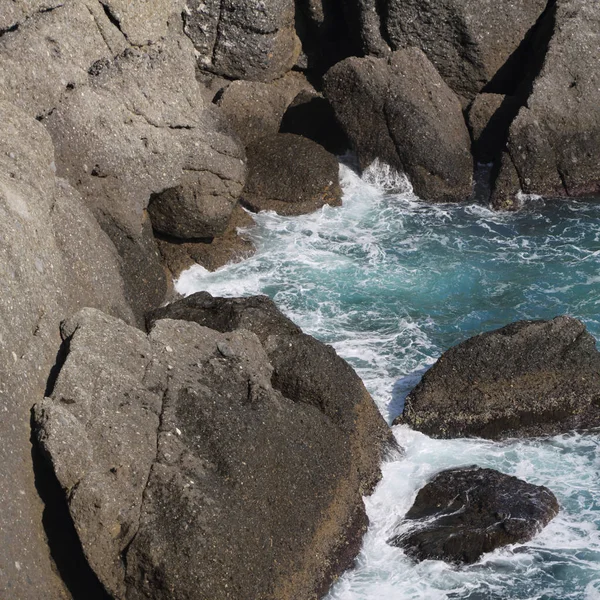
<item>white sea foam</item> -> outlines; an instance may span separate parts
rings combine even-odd
[[[176,287],[184,295],[203,289],[215,295],[233,296],[266,293],[306,331],[331,345],[354,366],[389,422],[400,412],[406,395],[442,351],[471,335],[520,319],[548,318],[564,312],[582,318],[596,336],[600,335],[599,296],[594,287],[600,282],[600,206],[589,203],[528,200],[522,213],[496,213],[479,206],[432,206],[418,200],[405,177],[375,163],[361,177],[345,165],[339,171],[345,194],[343,208],[326,207],[312,214],[292,219],[265,212],[254,216],[258,226],[248,232],[259,250],[255,256],[242,263],[230,265],[211,273],[197,266],[183,274]],[[422,600],[426,599],[517,600],[597,600],[600,592],[600,457],[598,436],[568,435],[544,441],[509,441],[501,444],[478,440],[435,440],[402,426],[394,433],[406,452],[404,459],[383,465],[384,478],[374,494],[365,500],[371,523],[356,568],[345,574],[333,588],[328,600]],[[493,552],[474,565],[458,569],[436,560],[415,564],[387,542],[421,486],[435,472],[447,467],[475,463],[497,469],[552,488],[561,503],[561,514],[532,542]]]

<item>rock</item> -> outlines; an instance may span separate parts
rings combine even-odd
[[[549,321],[522,321],[470,338],[445,352],[407,397],[403,413],[394,423],[405,423],[433,437],[444,438],[474,436],[495,439],[517,436],[521,437],[558,434],[576,429],[592,428],[600,425],[600,354],[596,349],[595,341],[580,321],[563,315]]]
[[[391,0],[386,6],[385,24],[388,37],[394,49],[416,46],[425,52],[449,86],[463,98],[470,100],[486,86],[497,88],[508,85],[502,80],[498,85],[495,80],[504,78],[503,68],[510,71],[509,78],[515,76],[524,57],[520,51],[525,44],[527,37],[546,8],[547,0],[520,0],[496,2],[492,0]]]
[[[211,272],[231,262],[238,262],[253,255],[255,251],[253,243],[243,235],[238,234],[238,229],[246,229],[254,226],[254,220],[239,204],[234,210],[224,234],[211,240],[191,242],[183,242],[169,238],[161,238],[157,240],[163,263],[171,273],[173,279],[177,279],[182,272],[195,264],[199,264]]]
[[[367,524],[361,495],[370,491],[379,477],[379,463],[391,435],[357,376],[331,349],[300,333],[294,325],[261,300],[237,300],[248,307],[239,323],[252,324],[254,314],[265,318],[256,330],[271,333],[264,341],[246,328],[224,333],[190,322],[168,319],[156,321],[148,336],[94,310],[81,311],[62,328],[70,345],[52,394],[35,408],[36,438],[50,461],[63,489],[85,553],[101,581],[113,596],[130,600],[145,598],[202,599],[309,598],[324,594],[333,578],[351,563]],[[293,372],[270,354],[304,349],[307,340],[314,360],[309,365],[295,364]]]
[[[113,61],[96,63],[88,75],[88,83],[66,98],[44,121],[55,143],[58,173],[70,181],[82,195],[105,231],[109,234],[123,258],[122,269],[130,302],[138,315],[163,301],[166,283],[145,211],[151,199],[150,214],[155,228],[179,237],[199,237],[222,234],[245,181],[244,151],[238,140],[228,130],[217,107],[204,107],[194,75],[194,62],[191,45],[185,38],[174,36],[166,41],[149,46],[146,50],[129,50]],[[139,285],[140,265],[144,265],[142,277],[146,292]]]
[[[600,73],[598,69],[600,58],[600,16],[595,8],[582,0],[557,0],[553,13],[547,18],[552,19],[553,32],[541,72],[534,83],[532,93],[511,126],[508,149],[519,176],[520,186],[524,192],[550,196],[575,196],[596,195],[600,190],[600,162],[598,152],[600,145]]]
[[[360,55],[385,56],[390,53],[390,48],[386,40],[382,34],[384,30],[380,12],[381,4],[376,0],[352,0],[344,3],[344,8],[349,28],[350,34],[354,39],[355,43]]]
[[[300,53],[300,43],[296,35],[294,26],[295,8],[293,0],[269,0],[259,3],[249,3],[242,0],[210,0],[206,2],[195,1],[188,5],[184,14],[185,32],[194,44],[200,68],[231,79],[242,79],[258,81],[270,81],[282,76],[293,67]]]
[[[394,52],[389,59],[363,58],[349,58],[334,66],[325,76],[324,87],[326,96],[332,104],[338,119],[358,155],[360,166],[364,169],[377,159],[408,175],[417,195],[428,201],[437,202],[466,200],[471,194],[473,165],[470,150],[470,137],[463,118],[461,105],[457,97],[444,82],[423,53],[416,48]]]
[[[50,530],[57,525],[39,497],[45,498],[44,479],[32,457],[30,420],[32,403],[42,398],[60,345],[59,324],[74,309],[85,303],[133,320],[123,292],[124,286],[119,273],[119,259],[111,243],[85,208],[79,195],[67,183],[55,178],[53,143],[43,126],[13,105],[0,101],[0,215],[0,275],[4,284],[0,302],[0,439],[0,501],[2,508],[0,519],[0,590],[10,598],[62,600],[70,596],[58,574],[65,565],[59,561],[61,546],[67,550],[72,568],[78,569],[76,558],[67,543],[68,531],[62,530],[59,537],[48,540]]]
[[[248,166],[247,182],[242,197],[243,205],[253,211],[272,210],[284,215],[298,215],[314,211],[326,204],[337,206],[341,204],[341,190],[339,182],[339,165],[337,159],[323,148],[311,140],[292,134],[277,134],[261,138],[247,148]]]
[[[218,104],[229,121],[232,127],[246,146],[262,137],[278,133],[283,116],[287,108],[302,89],[313,89],[303,76],[296,73],[291,73],[276,82],[266,83],[237,80],[231,83],[223,92],[218,100]]]
[[[490,200],[491,207],[496,210],[515,211],[521,208],[521,202],[518,196],[521,186],[518,173],[508,151],[502,154],[499,166],[499,171],[495,180]]]
[[[344,132],[335,119],[335,114],[329,101],[317,92],[309,90],[302,90],[294,99],[287,109],[281,122],[280,132],[296,134],[308,138],[322,146],[328,151],[336,155],[345,153],[350,147],[350,143]]]
[[[473,143],[472,150],[475,160],[480,163],[491,163],[497,160],[505,149],[510,125],[519,110],[519,102],[515,97],[492,94],[478,94],[469,108],[468,117],[468,124]]]
[[[559,512],[558,501],[552,492],[545,487],[530,484],[515,477],[509,476],[492,469],[485,469],[474,466],[447,470],[438,474],[420,490],[413,505],[406,515],[405,526],[410,527],[407,531],[393,538],[390,543],[405,549],[407,555],[416,560],[443,560],[453,563],[474,563],[485,553],[509,544],[524,543],[536,536]]]

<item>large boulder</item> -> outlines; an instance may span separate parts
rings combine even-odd
[[[446,84],[423,52],[415,48],[395,52],[388,58],[349,58],[334,66],[325,76],[324,88],[326,96],[332,104],[338,120],[347,134],[363,169],[378,159],[407,174],[417,194],[425,200],[436,202],[466,200],[471,194],[473,168],[470,147],[471,143],[458,98]]]
[[[336,206],[341,204],[342,193],[339,181],[339,164],[336,158],[322,147],[311,140],[294,134],[277,134],[259,139],[247,147],[248,167],[248,175],[241,202],[252,211],[271,210],[283,215],[297,215],[312,212],[326,204]]]
[[[298,73],[290,73],[276,81],[268,83],[238,80],[228,85],[219,96],[217,103],[227,118],[233,129],[246,146],[264,136],[276,134],[279,130],[285,111],[301,90],[314,90],[304,76]]]
[[[309,598],[324,593],[334,577],[351,564],[367,522],[361,495],[370,492],[379,477],[379,465],[391,436],[359,378],[331,349],[302,334],[270,305],[263,312],[260,299],[256,315],[270,314],[270,321],[256,328],[262,337],[244,327],[253,325],[252,300],[246,319],[223,323],[226,334],[189,321],[162,319],[155,322],[149,336],[95,310],[83,310],[62,327],[69,348],[51,396],[35,407],[36,437],[63,489],[85,556],[105,587],[114,598],[133,600],[144,598],[201,599]],[[281,352],[289,358],[294,354],[313,359],[306,363],[280,359]]]
[[[407,424],[433,437],[444,438],[474,436],[494,439],[515,436],[551,435],[577,429],[591,428],[600,425],[600,354],[596,349],[595,341],[580,321],[563,315],[548,321],[519,321],[497,330],[480,334],[461,343],[445,352],[407,397],[402,415],[394,422]]]
[[[600,16],[596,8],[583,0],[557,0],[552,16],[555,22],[552,35],[541,72],[535,81],[527,102],[511,125],[508,144],[510,163],[506,163],[505,169],[516,169],[519,184],[497,194],[495,204],[510,204],[520,188],[523,192],[555,197],[597,195],[600,191],[600,72]]]
[[[294,24],[295,14],[295,4],[293,0],[267,0],[259,3],[247,2],[243,0],[213,0],[203,1],[188,2],[184,13],[185,31],[194,44],[200,68],[228,78],[261,81],[270,81],[283,75],[293,67],[300,52],[300,42],[296,35]]]
[[[49,522],[39,495],[44,495],[43,479],[32,459],[30,436],[30,411],[35,400],[43,397],[48,377],[60,346],[59,323],[73,310],[86,305],[96,307],[133,322],[133,315],[125,300],[124,285],[119,273],[120,260],[113,245],[102,231],[76,191],[66,182],[55,177],[53,143],[43,126],[14,106],[0,101],[0,214],[0,269],[3,285],[0,301],[0,445],[0,594],[10,598],[62,600],[68,595],[57,573],[59,549],[52,538],[49,548],[45,532],[55,524]],[[66,531],[61,531],[58,547],[68,538]]]
[[[386,3],[385,26],[388,38],[394,49],[416,46],[422,49],[451,88],[463,98],[470,100],[490,82],[495,91],[507,92],[506,86],[510,87],[525,58],[519,51],[524,45],[527,36],[546,9],[548,0],[391,0]]]
[[[447,469],[438,474],[420,490],[402,525],[408,529],[390,540],[391,544],[405,549],[407,555],[416,560],[443,560],[453,563],[474,563],[485,553],[510,544],[524,543],[530,540],[546,526],[559,512],[558,500],[547,487],[534,485],[491,469],[474,467]]]

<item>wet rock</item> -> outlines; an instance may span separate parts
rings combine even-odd
[[[393,49],[415,46],[422,49],[450,87],[463,98],[470,100],[488,84],[496,90],[506,94],[514,84],[511,79],[518,78],[519,70],[526,57],[519,52],[526,38],[546,8],[547,0],[522,0],[497,2],[493,0],[392,0],[386,4],[385,27]]]
[[[242,198],[243,205],[253,211],[272,210],[283,215],[297,215],[312,212],[326,204],[337,206],[341,204],[341,190],[339,182],[339,164],[335,157],[313,141],[293,134],[278,134],[261,138],[247,148],[248,166],[248,175]]]
[[[238,80],[231,83],[223,92],[218,100],[218,104],[233,128],[246,146],[267,135],[274,135],[279,131],[282,119],[287,108],[302,89],[313,89],[303,76],[297,73],[290,73],[284,77],[274,82],[268,83],[254,82]]]
[[[361,494],[370,492],[379,477],[379,465],[391,435],[357,375],[331,349],[302,334],[270,304],[261,299],[213,300],[237,307],[238,320],[226,325],[245,327],[224,333],[191,322],[167,318],[155,321],[148,337],[119,321],[92,310],[81,311],[63,327],[63,336],[69,340],[68,352],[52,394],[35,408],[36,435],[62,486],[85,553],[102,583],[117,598],[204,598],[208,599],[307,598],[322,595],[336,575],[349,566],[359,548],[366,521]],[[279,354],[312,356],[312,362],[284,362]],[[247,329],[255,322],[260,336]],[[210,296],[199,303],[210,306]],[[211,312],[221,320],[221,310]]]
[[[445,352],[407,397],[403,413],[394,423],[405,423],[433,437],[447,438],[473,436],[495,439],[516,436],[520,437],[558,434],[576,429],[585,429],[600,425],[600,354],[596,349],[595,341],[580,321],[563,315],[549,321],[522,321],[470,338]]]
[[[300,43],[294,28],[295,8],[293,0],[269,0],[259,3],[249,3],[242,0],[210,0],[206,2],[195,1],[188,4],[184,13],[185,31],[194,44],[200,68],[231,79],[242,79],[258,81],[270,81],[282,76],[293,67],[300,53]]]
[[[596,8],[582,0],[558,0],[552,12],[548,16],[553,31],[541,72],[534,83],[532,93],[510,128],[509,153],[519,176],[520,186],[524,192],[550,196],[576,196],[597,195],[600,190],[600,162],[598,152],[600,145],[600,73],[597,67],[600,60],[600,17]]]
[[[559,512],[558,500],[547,487],[534,485],[491,469],[485,469],[474,466],[447,470],[438,474],[420,490],[413,505],[406,515],[403,526],[408,529],[390,540],[391,544],[405,549],[407,555],[416,560],[443,560],[454,563],[474,563],[485,553],[509,544],[524,543],[536,536]]]
[[[233,211],[224,234],[204,241],[183,241],[172,238],[158,238],[157,242],[163,263],[168,269],[174,279],[177,279],[182,272],[195,264],[199,264],[208,270],[213,271],[231,262],[238,262],[253,255],[256,250],[253,243],[244,235],[239,233],[238,229],[248,229],[255,225],[254,220],[239,204]]]
[[[388,59],[364,58],[350,58],[334,66],[326,75],[324,84],[325,94],[333,106],[337,117],[358,156],[361,168],[367,168],[376,158],[408,175],[418,195],[425,200],[436,202],[465,200],[471,194],[473,166],[470,151],[470,139],[458,98],[444,82],[434,67],[420,50],[412,48],[393,53]]]

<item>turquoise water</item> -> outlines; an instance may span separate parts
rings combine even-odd
[[[357,369],[385,417],[391,421],[400,411],[405,394],[444,350],[470,336],[521,319],[548,318],[565,313],[581,318],[596,337],[600,337],[600,205],[592,202],[554,202],[525,197],[523,210],[516,214],[498,214],[478,206],[432,206],[419,201],[404,178],[375,165],[360,178],[347,167],[340,168],[345,195],[343,208],[327,207],[311,215],[291,219],[266,213],[256,216],[257,226],[249,234],[259,249],[255,257],[210,274],[199,266],[183,274],[177,285],[182,294],[204,289],[215,295],[267,294],[307,332],[334,346]],[[569,435],[545,440],[496,444],[477,440],[436,441],[404,427],[396,427],[395,434],[406,450],[405,458],[385,465],[383,482],[366,502],[371,524],[355,569],[342,576],[327,600],[482,599],[600,599],[600,436]],[[459,569],[434,560],[415,565],[398,549],[385,544],[421,486],[435,472],[446,467],[475,463],[490,466],[553,489],[561,504],[562,512],[533,542],[486,555],[478,564]]]

